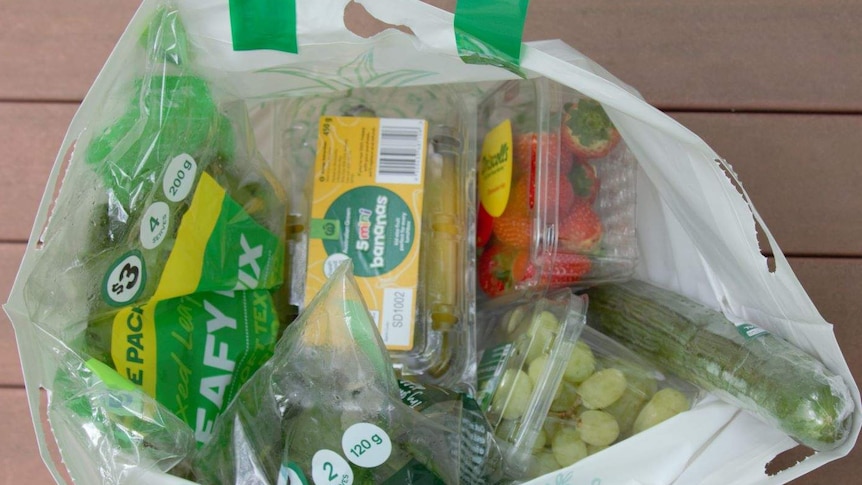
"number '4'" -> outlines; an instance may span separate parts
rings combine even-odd
[[[151,217],[149,222],[150,224],[150,229],[151,231],[155,231],[157,227],[158,227],[160,223],[158,219],[155,217]]]

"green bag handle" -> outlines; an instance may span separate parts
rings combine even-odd
[[[528,8],[529,0],[459,0],[456,5],[454,24],[457,48],[460,56],[465,62],[475,64],[488,64],[506,68],[520,74],[519,70],[523,31]]]
[[[238,51],[269,49],[292,53],[298,53],[296,4],[294,0],[229,0],[233,50]]]
[[[455,38],[459,56],[467,63],[496,65],[518,72],[523,31],[529,0],[459,0],[456,5],[454,20]],[[229,0],[233,47],[237,51],[264,49],[272,49],[290,53],[298,53],[296,0]]]

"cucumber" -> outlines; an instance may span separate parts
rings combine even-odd
[[[840,446],[849,436],[854,403],[844,379],[831,372],[819,361],[781,338],[750,325],[736,326],[721,313],[677,294],[640,281],[631,281],[623,284],[596,287],[589,290],[589,323],[622,343],[663,370],[671,373],[759,417],[765,422],[778,428],[800,443],[817,451],[826,451]]]

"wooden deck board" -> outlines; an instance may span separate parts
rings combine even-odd
[[[862,256],[862,190],[862,174],[858,157],[862,150],[862,116],[836,115],[723,114],[709,113],[674,113],[673,117],[696,133],[731,164],[754,205],[784,252],[793,255],[839,255]],[[768,252],[765,240],[760,246]]]
[[[5,312],[0,309],[0,386],[17,385],[23,384],[23,378],[20,366],[19,355],[13,328]],[[24,253],[25,245],[20,243],[14,244],[0,243],[0,304],[5,304]],[[5,483],[0,480],[0,484]]]
[[[577,2],[549,1],[531,3],[524,37],[528,40],[559,38],[574,46],[628,83],[638,88],[650,102],[664,108],[766,109],[862,111],[862,31],[856,27],[862,18],[862,3],[844,0],[822,0],[815,5],[805,0],[703,0],[694,4],[687,0],[646,0],[639,2],[607,2],[603,0],[584,0]],[[82,99],[138,4],[138,0],[79,0],[74,9],[55,9],[53,0],[13,0],[0,3],[0,73],[0,99]],[[455,0],[431,0],[433,4],[452,10]]]
[[[20,388],[0,388],[0,407],[3,411],[3,419],[0,419],[0,473],[0,484],[7,485],[24,484],[41,485],[55,483],[42,460],[39,454],[35,433],[27,403],[25,391]]]
[[[0,100],[81,100],[89,88],[140,3],[140,0],[76,0],[73,5],[59,6],[55,0],[4,0],[0,5],[0,72]]]
[[[0,241],[26,241],[29,237],[35,216],[44,192],[45,185],[67,128],[77,108],[78,103],[33,103],[7,102],[0,104],[0,146],[4,146],[3,161],[0,165],[0,214],[4,214],[4,220],[0,227]]]

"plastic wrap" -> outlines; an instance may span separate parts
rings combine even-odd
[[[260,157],[250,133],[244,105],[221,95],[191,67],[192,51],[175,10],[163,6],[152,14],[124,79],[116,81],[108,103],[91,120],[74,151],[50,222],[42,236],[39,260],[23,287],[26,307],[32,321],[47,337],[43,343],[63,358],[56,371],[49,414],[71,426],[67,438],[102,457],[99,473],[107,484],[121,481],[135,464],[165,472],[195,448],[191,444],[207,442],[212,423],[248,377],[270,357],[281,328],[274,293],[282,283],[284,267],[284,195]]]
[[[623,284],[590,289],[591,307],[590,324],[597,326],[658,366],[752,413],[771,425],[783,431],[802,444],[819,451],[830,450],[841,445],[849,436],[854,404],[846,383],[817,360],[784,340],[752,324],[731,322],[721,313],[680,295],[640,281],[634,280]]]
[[[465,390],[473,386],[475,359],[475,287],[473,282],[474,254],[473,248],[475,163],[475,106],[477,87],[439,85],[423,87],[353,89],[328,95],[290,97],[277,103],[276,155],[279,178],[291,189],[289,245],[292,271],[289,278],[293,304],[301,307],[311,299],[336,264],[347,258],[353,259],[357,280],[396,367],[403,375],[417,377],[425,382]]]
[[[481,155],[478,171],[479,216],[477,226],[478,243],[482,249],[477,264],[479,285],[485,297],[508,297],[509,301],[521,295],[540,292],[548,288],[573,286],[586,287],[610,281],[623,281],[632,276],[637,260],[637,244],[635,232],[635,160],[600,103],[545,78],[504,82],[483,100],[479,108]]]
[[[327,484],[331,480],[364,484],[397,483],[483,483],[475,468],[491,473],[494,468],[484,469],[485,460],[494,460],[490,441],[479,453],[469,447],[464,432],[475,436],[475,430],[464,429],[465,408],[461,398],[436,399],[437,407],[415,409],[402,403],[400,390],[388,354],[365,306],[360,291],[351,274],[352,264],[346,261],[339,266],[321,290],[284,334],[272,359],[254,375],[216,424],[213,439],[201,449],[195,461],[195,478],[204,484],[279,483],[281,474]]]
[[[479,367],[479,389],[477,397],[492,424],[504,452],[506,473],[511,478],[524,478],[531,459],[532,451],[542,432],[542,426],[577,340],[586,322],[586,302],[566,289],[544,298],[523,304],[496,315],[481,315],[491,329],[483,340],[484,349]]]

